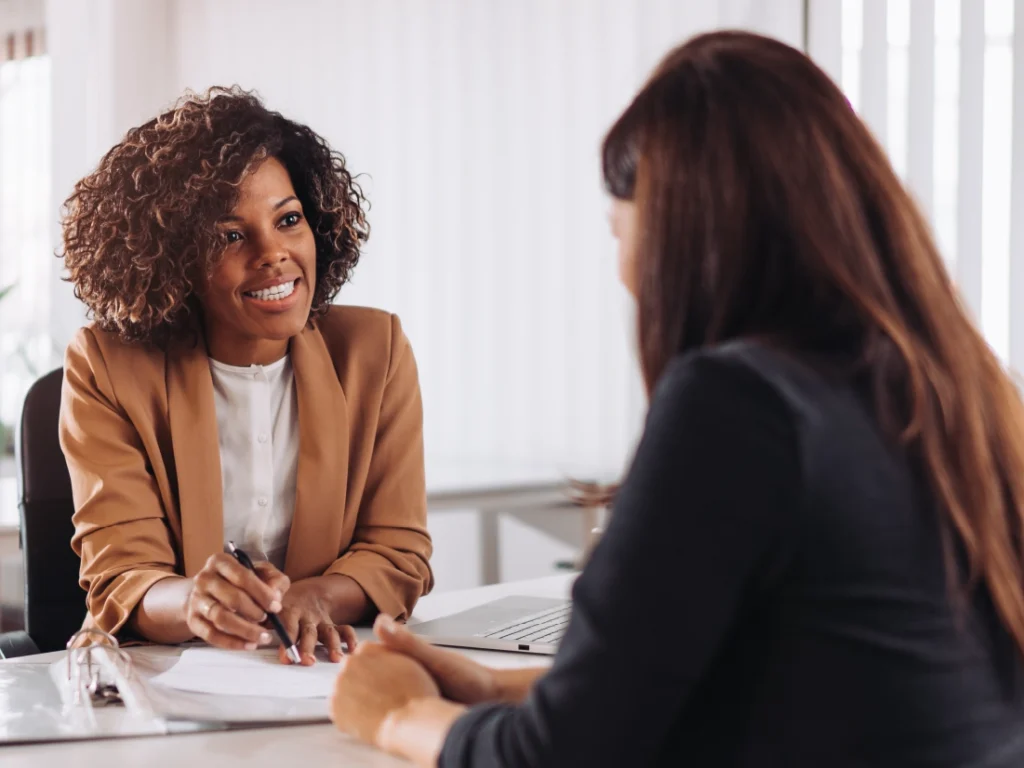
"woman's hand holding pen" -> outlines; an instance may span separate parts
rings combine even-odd
[[[290,579],[268,562],[255,563],[255,573],[247,569],[228,553],[218,553],[211,556],[193,579],[193,584],[186,606],[186,623],[195,636],[216,647],[231,649],[255,649],[258,645],[278,642],[271,631],[260,625],[267,620],[267,612],[280,612],[283,606],[282,602],[290,587]]]
[[[268,613],[276,614],[288,635],[295,642],[303,665],[315,664],[315,649],[318,641],[323,644],[332,663],[341,661],[346,644],[349,653],[356,648],[357,636],[349,623],[364,618],[370,605],[367,597],[351,578],[335,574],[305,579],[292,584],[289,578],[268,562],[255,562],[251,571],[230,554],[218,553],[210,557],[203,568],[192,580],[193,584],[186,605],[186,622],[189,630],[197,637],[216,647],[253,650],[260,645],[281,644],[268,622]],[[291,663],[282,645],[279,652],[282,663]]]

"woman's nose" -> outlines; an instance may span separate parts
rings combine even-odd
[[[258,261],[258,268],[274,266],[289,259],[289,253],[287,249],[279,239],[273,236],[268,236],[259,240]]]

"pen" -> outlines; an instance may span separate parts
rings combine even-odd
[[[267,612],[268,618],[280,640],[281,644],[285,649],[288,657],[292,662],[297,664],[301,663],[301,657],[294,642],[292,641],[276,613]],[[227,545],[231,554],[246,568],[255,573],[255,567],[250,557],[230,540]]]

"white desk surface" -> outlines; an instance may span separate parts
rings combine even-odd
[[[215,766],[219,768],[280,768],[299,764],[313,766],[345,766],[349,768],[386,768],[408,764],[352,740],[338,732],[331,724],[169,736],[10,747],[0,747],[0,763],[5,768],[112,768],[116,766],[145,766],[149,768]],[[460,611],[502,596],[515,594],[567,598],[574,576],[567,574],[537,580],[491,585],[474,589],[431,595],[424,598],[416,608],[415,620],[428,620]],[[546,662],[544,657],[473,651],[468,653],[484,663],[506,666],[534,666]],[[4,664],[50,664],[63,654],[53,653],[0,662]],[[0,699],[0,719],[7,714]]]

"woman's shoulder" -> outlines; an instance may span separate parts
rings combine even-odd
[[[668,361],[652,396],[652,404],[659,401],[664,402],[687,403],[699,409],[720,403],[732,410],[736,408],[767,408],[792,417],[790,398],[786,396],[786,375],[779,376],[781,361],[773,351],[753,342],[742,342],[701,349],[676,355]]]
[[[78,329],[70,340],[65,357],[65,367],[85,367],[94,368],[99,364],[108,370],[125,370],[137,375],[153,364],[162,364],[167,352],[156,345],[129,341],[124,339],[116,333],[101,328],[94,322]]]
[[[333,305],[326,313],[315,320],[313,325],[321,335],[333,358],[341,356],[350,361],[393,359],[408,348],[408,341],[397,315],[380,309],[356,306]]]
[[[413,390],[417,382],[416,367],[410,345],[397,316],[383,310],[352,306],[332,306],[326,313],[315,320],[312,326],[321,339],[346,390],[354,392],[358,389],[381,390],[390,382],[396,382]]]
[[[783,414],[800,427],[822,424],[836,410],[856,406],[858,402],[848,380],[841,367],[825,363],[812,356],[791,351],[757,339],[738,339],[719,345],[675,356],[669,362],[657,388],[669,398],[688,392],[692,397],[727,401]]]
[[[384,310],[368,307],[344,305],[332,305],[326,313],[316,319],[313,324],[328,341],[345,340],[351,343],[370,342],[379,342],[388,339],[393,332],[393,327],[397,320],[396,316]]]
[[[69,402],[75,401],[77,392],[79,403],[90,402],[97,397],[122,406],[131,402],[153,403],[159,400],[166,391],[166,353],[156,346],[125,340],[115,333],[105,330],[93,323],[77,330],[68,344],[64,357],[64,397]],[[82,412],[78,410],[76,418],[82,418]]]

